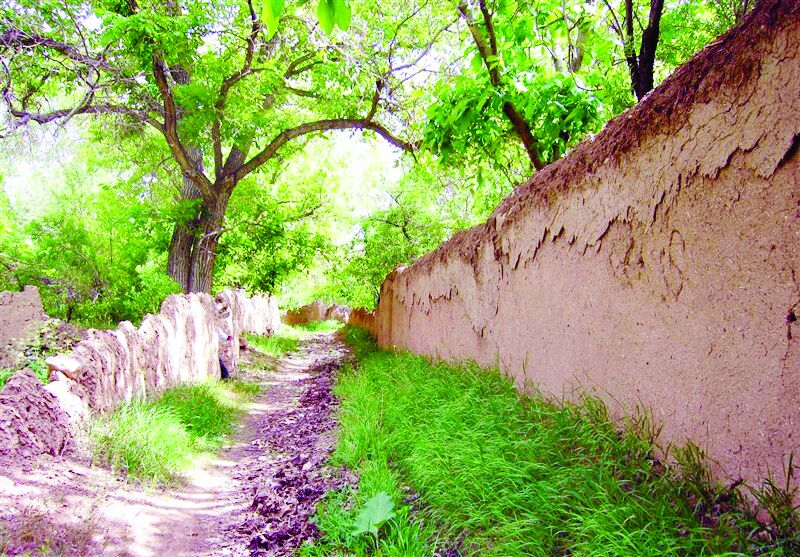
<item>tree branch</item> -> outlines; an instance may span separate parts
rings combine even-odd
[[[47,113],[33,113],[22,110],[22,111],[9,106],[9,111],[13,116],[21,121],[19,125],[24,125],[31,121],[41,124],[49,123],[72,115],[81,114],[120,114],[130,116],[144,123],[147,123],[163,133],[164,129],[162,124],[147,114],[143,112],[116,105],[102,104],[97,105],[81,106],[75,108],[58,110]]]
[[[488,34],[488,42],[472,15],[467,4],[467,0],[460,0],[458,10],[468,27],[481,57],[487,69],[492,86],[498,91],[502,89],[501,77],[499,69],[499,58],[497,52],[497,42],[491,15],[484,0],[479,1],[480,8]],[[538,142],[531,130],[529,125],[520,112],[511,101],[506,100],[503,104],[503,112],[510,122],[514,130],[522,142],[531,163],[537,171],[545,166],[538,152]]]
[[[177,129],[177,109],[167,80],[165,63],[155,54],[153,60],[153,70],[155,79],[164,104],[164,116],[165,120],[163,133],[170,149],[176,161],[186,175],[195,183],[202,194],[208,199],[215,199],[217,195],[212,184],[204,174],[198,170],[189,156],[185,147],[180,140]]]
[[[241,69],[222,81],[218,95],[218,99],[215,105],[215,116],[211,132],[213,145],[215,168],[215,175],[218,180],[222,176],[223,162],[221,132],[221,124],[229,91],[251,72],[257,38],[261,27],[251,0],[247,0],[251,21],[251,31],[246,40],[245,60]]]
[[[399,138],[382,125],[371,120],[363,119],[331,119],[305,123],[281,132],[260,152],[245,164],[241,168],[237,173],[236,180],[240,180],[274,157],[278,150],[291,140],[311,133],[335,130],[372,130],[394,146],[405,151],[415,151],[418,147],[418,143],[410,143]]]

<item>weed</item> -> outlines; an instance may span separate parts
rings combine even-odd
[[[359,536],[363,534],[371,534],[374,538],[376,548],[379,540],[378,534],[381,528],[384,524],[395,517],[394,507],[394,503],[389,495],[384,490],[369,499],[364,505],[357,517],[355,523],[355,528],[352,533],[353,536]]]
[[[0,368],[0,388],[2,388],[8,381],[15,372],[16,374],[16,370],[5,368]]]
[[[40,358],[35,360],[31,361],[26,364],[29,369],[33,371],[38,380],[42,383],[45,384],[49,383],[49,370],[44,360]],[[2,388],[15,373],[21,369],[0,368],[0,388]]]
[[[800,499],[800,490],[793,481],[796,468],[794,464],[794,452],[789,457],[784,469],[784,477],[780,485],[771,472],[760,488],[751,490],[760,507],[766,510],[770,518],[770,525],[763,531],[776,547],[785,549],[787,555],[800,555],[800,517],[798,513],[800,505],[795,503]]]
[[[586,396],[577,404],[556,404],[542,396],[522,397],[507,378],[473,365],[446,365],[408,354],[376,351],[373,341],[362,331],[346,330],[360,367],[342,373],[335,391],[341,400],[339,441],[332,463],[349,467],[359,475],[358,490],[327,495],[317,516],[323,538],[303,548],[301,555],[429,555],[450,549],[455,541],[462,555],[568,555],[621,556],[743,555],[759,550],[747,534],[757,523],[723,499],[737,488],[725,492],[711,482],[700,451],[689,447],[681,455],[687,468],[682,474],[653,458],[657,429],[646,412],[623,427],[611,420],[603,402]],[[359,537],[348,536],[365,502],[383,490],[399,504],[396,517],[387,523],[376,550]],[[712,523],[705,523],[711,512],[697,513],[698,502],[715,512]],[[763,547],[762,555],[785,555],[781,551]]]

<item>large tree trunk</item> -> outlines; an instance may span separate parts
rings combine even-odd
[[[222,195],[214,204],[203,204],[197,228],[197,233],[194,237],[191,256],[188,292],[211,292],[213,274],[216,255],[216,250],[222,231],[229,195]]]
[[[198,227],[201,210],[198,209],[196,214],[189,221],[176,223],[169,249],[168,268],[168,273],[181,287],[184,292],[192,291],[190,281],[192,254],[195,238],[199,232]],[[197,200],[201,198],[200,192],[188,175],[184,174],[181,195],[181,201]],[[202,168],[202,153],[196,147],[189,147],[187,150],[194,163]]]

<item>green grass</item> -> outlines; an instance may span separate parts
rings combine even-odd
[[[11,377],[17,370],[6,368],[0,368],[0,388],[2,388],[8,381]]]
[[[245,333],[245,337],[251,346],[277,359],[288,353],[296,351],[299,347],[300,340],[304,335],[303,331],[294,327],[286,325],[281,325],[280,329],[274,334],[270,336],[264,336]]]
[[[462,555],[491,556],[687,556],[752,554],[748,534],[758,528],[750,513],[729,510],[713,529],[703,527],[695,513],[700,496],[712,489],[705,474],[662,467],[652,456],[654,432],[647,419],[622,424],[611,422],[602,403],[589,397],[580,404],[555,404],[541,396],[521,397],[509,380],[473,365],[433,364],[421,357],[377,351],[363,331],[346,330],[360,363],[357,369],[342,372],[335,392],[341,400],[339,441],[332,463],[352,468],[359,477],[358,490],[327,494],[316,516],[323,538],[302,548],[301,556],[344,555],[427,556],[459,539]],[[395,501],[397,516],[380,530],[377,543],[368,536],[352,536],[356,517],[366,501],[383,490]],[[790,555],[776,546],[761,555]],[[416,492],[420,499],[412,505],[403,501]]]
[[[32,371],[33,371],[39,381],[45,384],[49,383],[49,370],[44,358],[38,358],[28,362],[24,365]],[[0,368],[0,388],[2,388],[14,374],[22,368],[10,369],[12,368]]]
[[[90,427],[90,436],[96,458],[117,470],[124,471],[129,477],[156,483],[170,483],[179,478],[179,474],[191,463],[192,457],[200,453],[219,449],[229,436],[242,412],[240,403],[257,393],[258,385],[235,380],[230,382],[213,382],[179,386],[165,391],[158,399],[151,401],[138,400],[123,405],[108,416],[97,418]]]
[[[343,328],[344,324],[337,320],[325,320],[323,321],[315,321],[305,324],[296,326],[296,327],[309,332],[332,332],[337,331]]]

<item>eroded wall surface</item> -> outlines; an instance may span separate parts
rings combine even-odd
[[[11,352],[15,341],[23,339],[33,330],[43,325],[47,318],[44,312],[38,289],[33,286],[26,286],[22,292],[0,292],[0,367],[12,366],[14,358]]]
[[[317,321],[330,320],[336,320],[347,324],[351,310],[347,307],[341,306],[337,304],[328,304],[320,300],[315,300],[314,302],[293,310],[288,311],[283,315],[282,320],[286,325],[303,325]]]
[[[396,270],[385,283],[374,321],[358,315],[376,334],[382,346],[396,346],[450,361],[472,359],[485,366],[498,366],[523,388],[537,387],[559,398],[587,390],[605,399],[617,415],[644,405],[664,424],[662,442],[682,443],[689,438],[708,451],[721,475],[755,481],[766,476],[768,468],[780,476],[785,457],[800,446],[800,246],[800,2],[765,0],[745,23],[704,50],[641,103],[607,125],[604,131],[518,188],[485,224],[458,235],[409,268]]]
[[[146,315],[138,329],[128,322],[122,322],[116,330],[90,330],[69,354],[47,358],[52,370],[50,383],[42,386],[28,369],[17,373],[0,392],[0,458],[26,458],[44,453],[59,453],[69,446],[70,432],[67,428],[92,414],[106,412],[123,402],[154,394],[172,386],[220,377],[220,353],[233,372],[239,356],[239,338],[242,333],[271,334],[280,324],[279,310],[275,298],[258,296],[250,298],[240,291],[224,291],[215,299],[206,294],[171,295],[165,299],[158,315]]]

